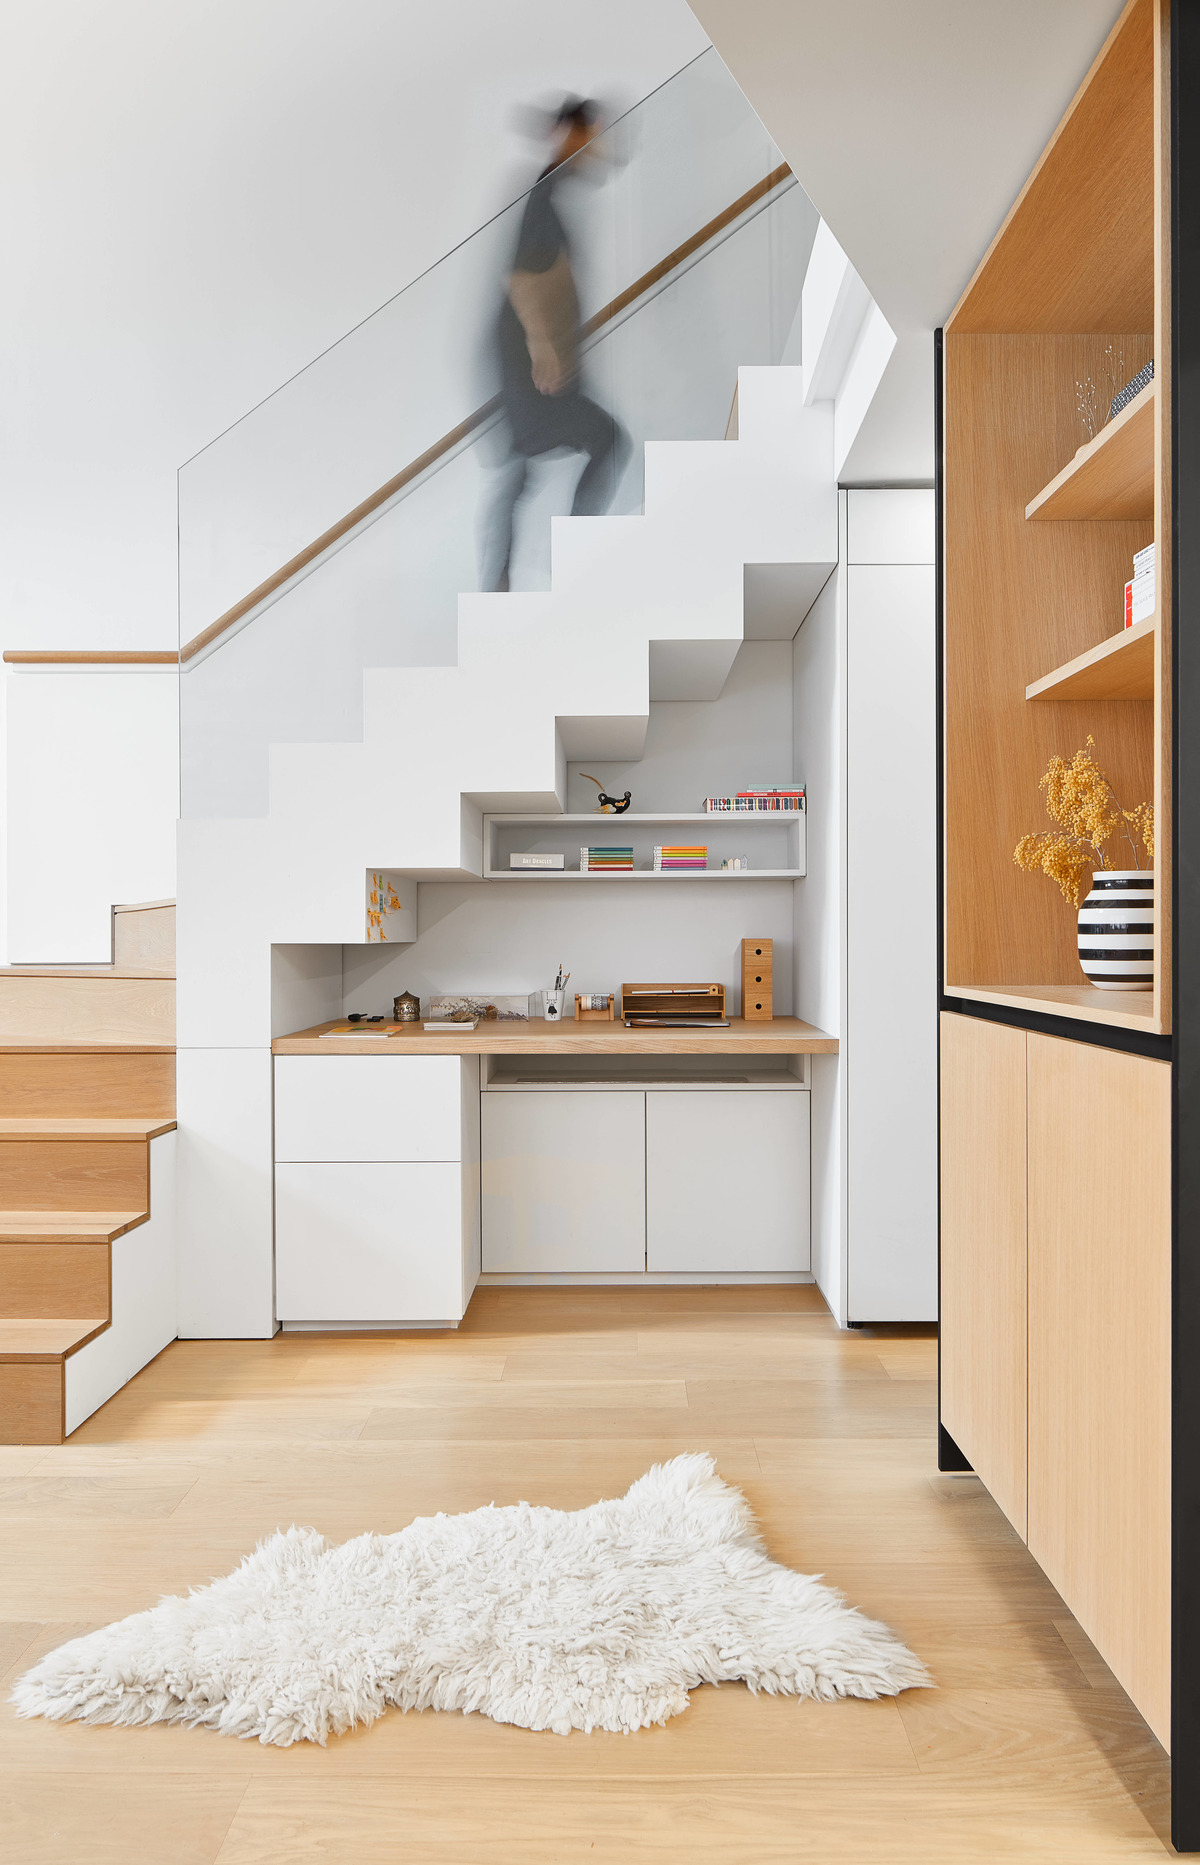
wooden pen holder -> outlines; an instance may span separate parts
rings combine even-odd
[[[575,993],[575,1017],[577,1021],[597,1020],[614,1021],[614,994],[608,994],[606,1004],[596,1007],[583,1001],[585,997],[594,998],[596,994],[583,994]]]

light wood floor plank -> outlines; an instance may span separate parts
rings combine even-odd
[[[934,1453],[936,1343],[927,1328],[836,1331],[813,1288],[782,1289],[490,1290],[478,1293],[461,1328],[408,1338],[283,1335],[270,1342],[176,1342],[61,1447],[5,1447],[0,1459],[0,1753],[0,1857],[34,1865],[414,1865],[657,1865],[676,1858],[698,1865],[1102,1865],[1167,1857],[1165,1757],[978,1480],[939,1476]],[[889,1621],[932,1666],[939,1688],[875,1703],[812,1704],[751,1696],[742,1686],[697,1690],[687,1714],[630,1738],[535,1735],[475,1717],[393,1715],[320,1749],[273,1750],[180,1728],[112,1729],[17,1720],[6,1699],[14,1677],[63,1640],[231,1569],[260,1537],[295,1520],[334,1538],[400,1529],[417,1515],[519,1501],[572,1509],[624,1491],[651,1463],[693,1448],[711,1451],[723,1476],[745,1489],[775,1557],[824,1576],[866,1612]]]

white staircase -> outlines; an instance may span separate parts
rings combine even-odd
[[[461,596],[457,665],[365,670],[362,742],[272,746],[268,817],[182,822],[179,849],[179,1025],[183,1334],[266,1334],[271,1328],[270,1036],[305,1019],[295,1011],[321,994],[321,948],[364,940],[364,875],[380,867],[422,879],[470,879],[482,874],[482,810],[556,811],[564,807],[566,759],[630,759],[643,743],[651,699],[715,699],[746,633],[746,566],[794,567],[796,603],[779,602],[779,576],[772,578],[771,617],[751,630],[789,637],[838,555],[831,405],[805,406],[800,368],[753,368],[739,371],[737,441],[653,443],[646,447],[644,516],[554,520],[549,593]],[[271,946],[295,947],[294,990],[272,999]]]

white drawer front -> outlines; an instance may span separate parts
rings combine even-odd
[[[275,1159],[288,1162],[347,1161],[455,1161],[462,1157],[462,1063],[456,1056],[388,1056],[282,1056],[275,1059]]]
[[[380,1321],[459,1320],[464,1312],[463,1211],[460,1167],[451,1163],[410,1164],[291,1163],[276,1167],[276,1308],[280,1321]]]
[[[697,1094],[651,1091],[646,1094],[647,1230],[647,1270],[741,1272],[800,1271],[810,1269],[810,1224],[809,1093],[793,1091],[746,1093],[727,1091]]]
[[[644,1180],[644,1095],[639,1092],[548,1092],[487,1093],[482,1104],[482,1265],[485,1273],[559,1273],[643,1271],[645,1266]]]

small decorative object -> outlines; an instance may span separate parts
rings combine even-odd
[[[1114,394],[1111,404],[1108,417],[1110,421],[1154,380],[1154,362],[1152,358],[1142,369]]]
[[[1153,988],[1154,874],[1150,870],[1102,870],[1092,874],[1092,887],[1079,910],[1077,939],[1080,965],[1090,983],[1100,989],[1149,991]]]
[[[742,939],[741,949],[742,1018],[748,1021],[771,1020],[773,1016],[773,942],[770,938]]]
[[[626,790],[622,798],[616,798],[605,793],[603,786],[599,780],[589,774],[580,772],[580,775],[597,785],[599,793],[597,809],[594,813],[621,814],[628,810],[631,803],[631,791]]]
[[[428,1013],[431,1019],[446,1020],[481,1019],[506,1021],[529,1020],[529,995],[516,995],[463,992],[434,994],[429,999]]]
[[[577,994],[575,996],[575,1017],[577,1021],[596,1020],[614,1021],[614,995],[601,993]]]
[[[368,871],[366,877],[366,939],[368,943],[410,941],[416,938],[415,892],[416,884],[409,877],[384,871]]]
[[[394,999],[393,1016],[397,1022],[415,1022],[421,1020],[420,999],[410,992],[406,991]]]
[[[721,871],[734,872],[749,871],[750,863],[746,855],[724,857],[721,862]]]
[[[1094,439],[1101,426],[1099,395],[1093,378],[1089,375],[1076,381],[1076,406],[1079,425],[1085,437],[1085,444]]]
[[[1038,785],[1046,791],[1046,808],[1058,830],[1025,835],[1014,850],[1014,861],[1027,871],[1044,873],[1058,884],[1064,897],[1079,909],[1078,947],[1083,973],[1097,988],[1147,990],[1153,986],[1153,870],[1139,868],[1138,839],[1152,864],[1154,856],[1154,809],[1148,802],[1127,810],[1122,807],[1108,779],[1093,759],[1094,741],[1091,735],[1069,763],[1056,755]],[[1129,846],[1135,868],[1120,871],[1110,864],[1104,845],[1118,830]]]

